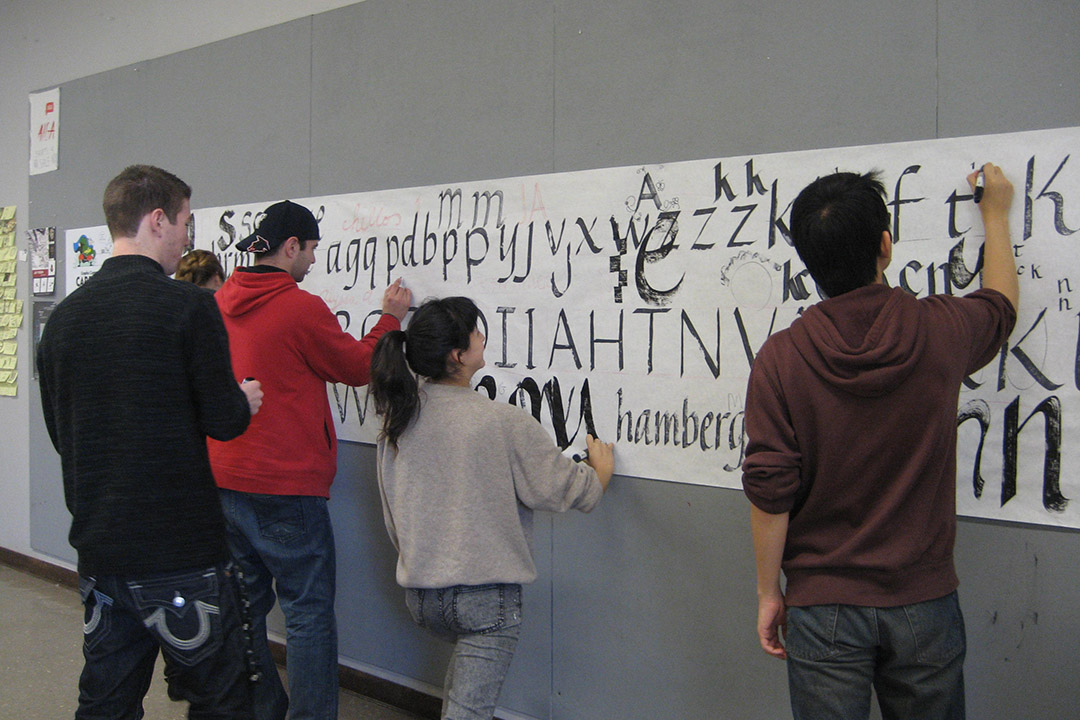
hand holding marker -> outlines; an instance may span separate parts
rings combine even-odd
[[[979,169],[975,184],[973,200],[977,204],[981,202],[985,187],[985,178],[983,168]]]

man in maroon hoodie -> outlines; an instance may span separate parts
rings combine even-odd
[[[255,254],[255,266],[236,270],[215,294],[229,337],[234,375],[238,381],[251,377],[261,382],[265,400],[256,423],[234,441],[208,443],[211,465],[226,518],[230,550],[242,571],[252,608],[252,628],[261,679],[255,688],[256,716],[262,720],[283,720],[288,709],[291,720],[336,720],[338,699],[334,539],[326,503],[336,471],[337,441],[326,386],[327,381],[360,386],[368,383],[371,355],[377,341],[386,331],[398,329],[409,308],[411,293],[396,280],[383,295],[381,319],[359,341],[341,329],[337,318],[322,299],[297,287],[313,264],[320,235],[317,221],[307,208],[287,200],[269,207],[254,233],[237,244],[237,249]],[[267,645],[265,617],[274,605],[275,591],[285,617],[289,698],[285,694]]]
[[[873,686],[884,718],[964,718],[963,666],[966,644],[953,561],[955,530],[956,418],[959,391],[963,378],[991,360],[1014,325],[1019,292],[1007,225],[1013,188],[996,165],[984,165],[985,193],[979,206],[985,231],[982,289],[963,297],[934,296],[918,299],[882,282],[893,251],[883,187],[873,175],[838,173],[818,179],[800,193],[791,210],[791,234],[796,250],[827,299],[811,307],[787,329],[771,336],[754,361],[746,397],[747,452],[742,485],[752,503],[751,520],[757,562],[758,634],[764,651],[787,662],[794,718],[867,718]],[[978,171],[967,178],[975,188]],[[781,568],[788,582],[781,590]]]

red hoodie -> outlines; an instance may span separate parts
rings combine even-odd
[[[933,296],[918,300],[899,289],[870,285],[813,305],[788,329],[772,335],[755,358],[748,386],[745,421],[747,443],[743,487],[752,503],[767,513],[791,512],[782,566],[787,580],[786,602],[795,606],[837,603],[881,607],[907,604],[943,597],[958,586],[954,566],[957,416],[959,391],[963,378],[991,360],[1013,327],[1016,312],[1001,293],[983,289],[964,297]]]
[[[368,383],[371,357],[376,341],[386,332],[401,328],[396,318],[386,313],[360,341],[342,330],[337,319],[320,297],[300,289],[289,273],[283,271],[259,272],[238,270],[215,295],[228,332],[233,371],[237,381],[250,377],[262,382],[263,402],[244,435],[227,442],[207,440],[213,474],[219,487],[244,492],[278,495],[327,496],[336,471],[337,442],[326,386],[327,381],[362,386]]]

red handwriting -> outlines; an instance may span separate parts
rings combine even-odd
[[[401,226],[401,215],[397,213],[386,214],[383,207],[362,208],[359,204],[354,205],[351,218],[343,222],[342,230],[346,232],[364,232],[373,229],[397,226]]]

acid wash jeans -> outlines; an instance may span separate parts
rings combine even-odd
[[[956,591],[939,599],[896,607],[880,608],[846,605],[824,605],[788,608],[785,638],[791,703],[795,720],[856,720],[870,716],[871,686],[876,691],[883,720],[964,720],[965,714],[963,663],[966,651],[965,629]]]
[[[80,678],[77,720],[138,720],[143,717],[142,701],[150,685],[159,649],[163,657],[170,699],[188,701],[190,719],[254,719],[249,655],[250,639],[244,629],[246,611],[236,573],[231,564],[224,563],[208,568],[149,575],[137,578],[114,576],[79,576],[80,593],[84,606],[84,667]]]
[[[491,720],[500,691],[519,639],[521,619],[521,586],[517,584],[493,584],[480,586],[456,586],[438,589],[406,589],[406,604],[415,622],[436,636],[455,643],[444,684],[444,697],[441,716],[443,720]]]

